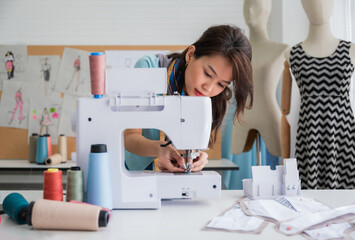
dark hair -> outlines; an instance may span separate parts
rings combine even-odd
[[[245,108],[251,109],[253,102],[253,86],[251,61],[252,55],[252,50],[249,42],[247,38],[239,27],[228,25],[219,25],[208,28],[196,42],[192,44],[195,48],[194,56],[196,59],[204,56],[221,55],[227,58],[233,64],[233,90],[237,104],[237,107],[234,115],[234,119],[240,121],[240,116],[244,111]],[[212,128],[212,132],[209,144],[210,148],[215,143],[217,135],[217,131],[221,126],[227,107],[227,102],[232,98],[232,90],[227,86],[219,95],[211,97],[212,105],[212,113],[213,117]],[[175,53],[168,55],[174,59],[179,58],[179,64],[178,64],[175,77],[180,77],[178,92],[181,93],[185,82],[186,59],[185,58],[188,48],[187,48],[181,53]],[[249,101],[250,101],[248,106],[246,106],[246,102],[249,95]]]

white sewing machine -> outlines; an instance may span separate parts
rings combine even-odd
[[[176,149],[182,150],[195,149],[207,149],[210,133],[212,117],[210,97],[176,96],[162,96],[167,92],[166,68],[154,69],[129,69],[107,68],[106,73],[106,92],[109,96],[100,99],[88,98],[79,98],[77,105],[76,127],[77,137],[76,143],[77,151],[77,162],[84,172],[84,181],[87,182],[88,160],[91,144],[106,144],[110,160],[110,170],[113,198],[113,209],[160,208],[162,199],[201,198],[213,198],[220,197],[221,187],[221,178],[218,173],[211,171],[204,171],[196,173],[179,174],[147,171],[128,171],[125,167],[125,154],[123,134],[125,129],[134,128],[152,128],[161,130],[167,135]]]

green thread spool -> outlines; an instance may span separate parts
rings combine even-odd
[[[79,202],[84,202],[84,188],[83,171],[77,166],[73,167],[71,167],[71,169],[67,171],[67,180],[66,197],[66,201],[68,202],[72,200],[81,201]]]
[[[25,224],[26,222],[26,218],[27,208],[29,204],[27,201],[21,194],[17,193],[11,193],[5,198],[3,202],[3,206],[4,212],[8,215],[19,224]]]
[[[38,134],[36,133],[34,133],[30,136],[29,141],[29,154],[28,159],[30,163],[35,163],[36,159],[36,152],[37,144]]]

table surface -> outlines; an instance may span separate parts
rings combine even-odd
[[[65,163],[58,164],[54,165],[44,165],[33,163],[31,163],[27,160],[13,160],[3,159],[1,160],[0,161],[0,169],[42,169],[53,168],[68,169],[76,165],[76,162],[69,160]],[[239,169],[238,165],[227,159],[221,158],[223,159],[209,159],[208,163],[204,169],[207,170],[237,170]]]
[[[5,159],[1,159],[0,162],[0,169],[45,169],[52,168],[69,169],[73,166],[77,165],[76,164],[74,161],[70,160],[66,161],[68,162],[58,164],[50,165],[41,164],[31,163],[27,160],[16,160],[10,159],[12,160]]]
[[[105,228],[101,228],[98,232],[76,231],[34,230],[31,226],[25,225],[18,225],[6,215],[1,215],[2,219],[0,226],[0,239],[8,239],[17,240],[24,239],[28,240],[49,239],[140,239],[167,239],[171,240],[194,239],[198,240],[221,239],[225,240],[232,239],[285,239],[285,236],[275,231],[273,223],[269,223],[260,235],[217,231],[205,231],[201,230],[212,218],[219,215],[232,206],[234,202],[242,196],[242,190],[224,190],[220,199],[187,200],[167,200],[162,202],[162,208],[155,210],[114,210],[109,225]],[[337,207],[351,204],[355,204],[355,190],[306,190],[302,192],[302,197],[312,197],[332,207]],[[42,191],[23,191],[21,192],[28,201],[32,201],[42,197]],[[12,191],[0,191],[1,195],[0,203],[5,196]],[[305,239],[298,234],[297,236],[287,237],[287,239]],[[351,232],[351,237],[355,240],[355,232]]]

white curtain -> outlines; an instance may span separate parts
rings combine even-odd
[[[333,14],[331,20],[331,28],[334,35],[340,39],[353,42],[355,41],[355,0],[334,0],[334,7]],[[352,106],[354,111],[355,101],[355,95],[354,97],[355,90],[354,77],[354,73],[353,75],[350,87],[350,97]]]

